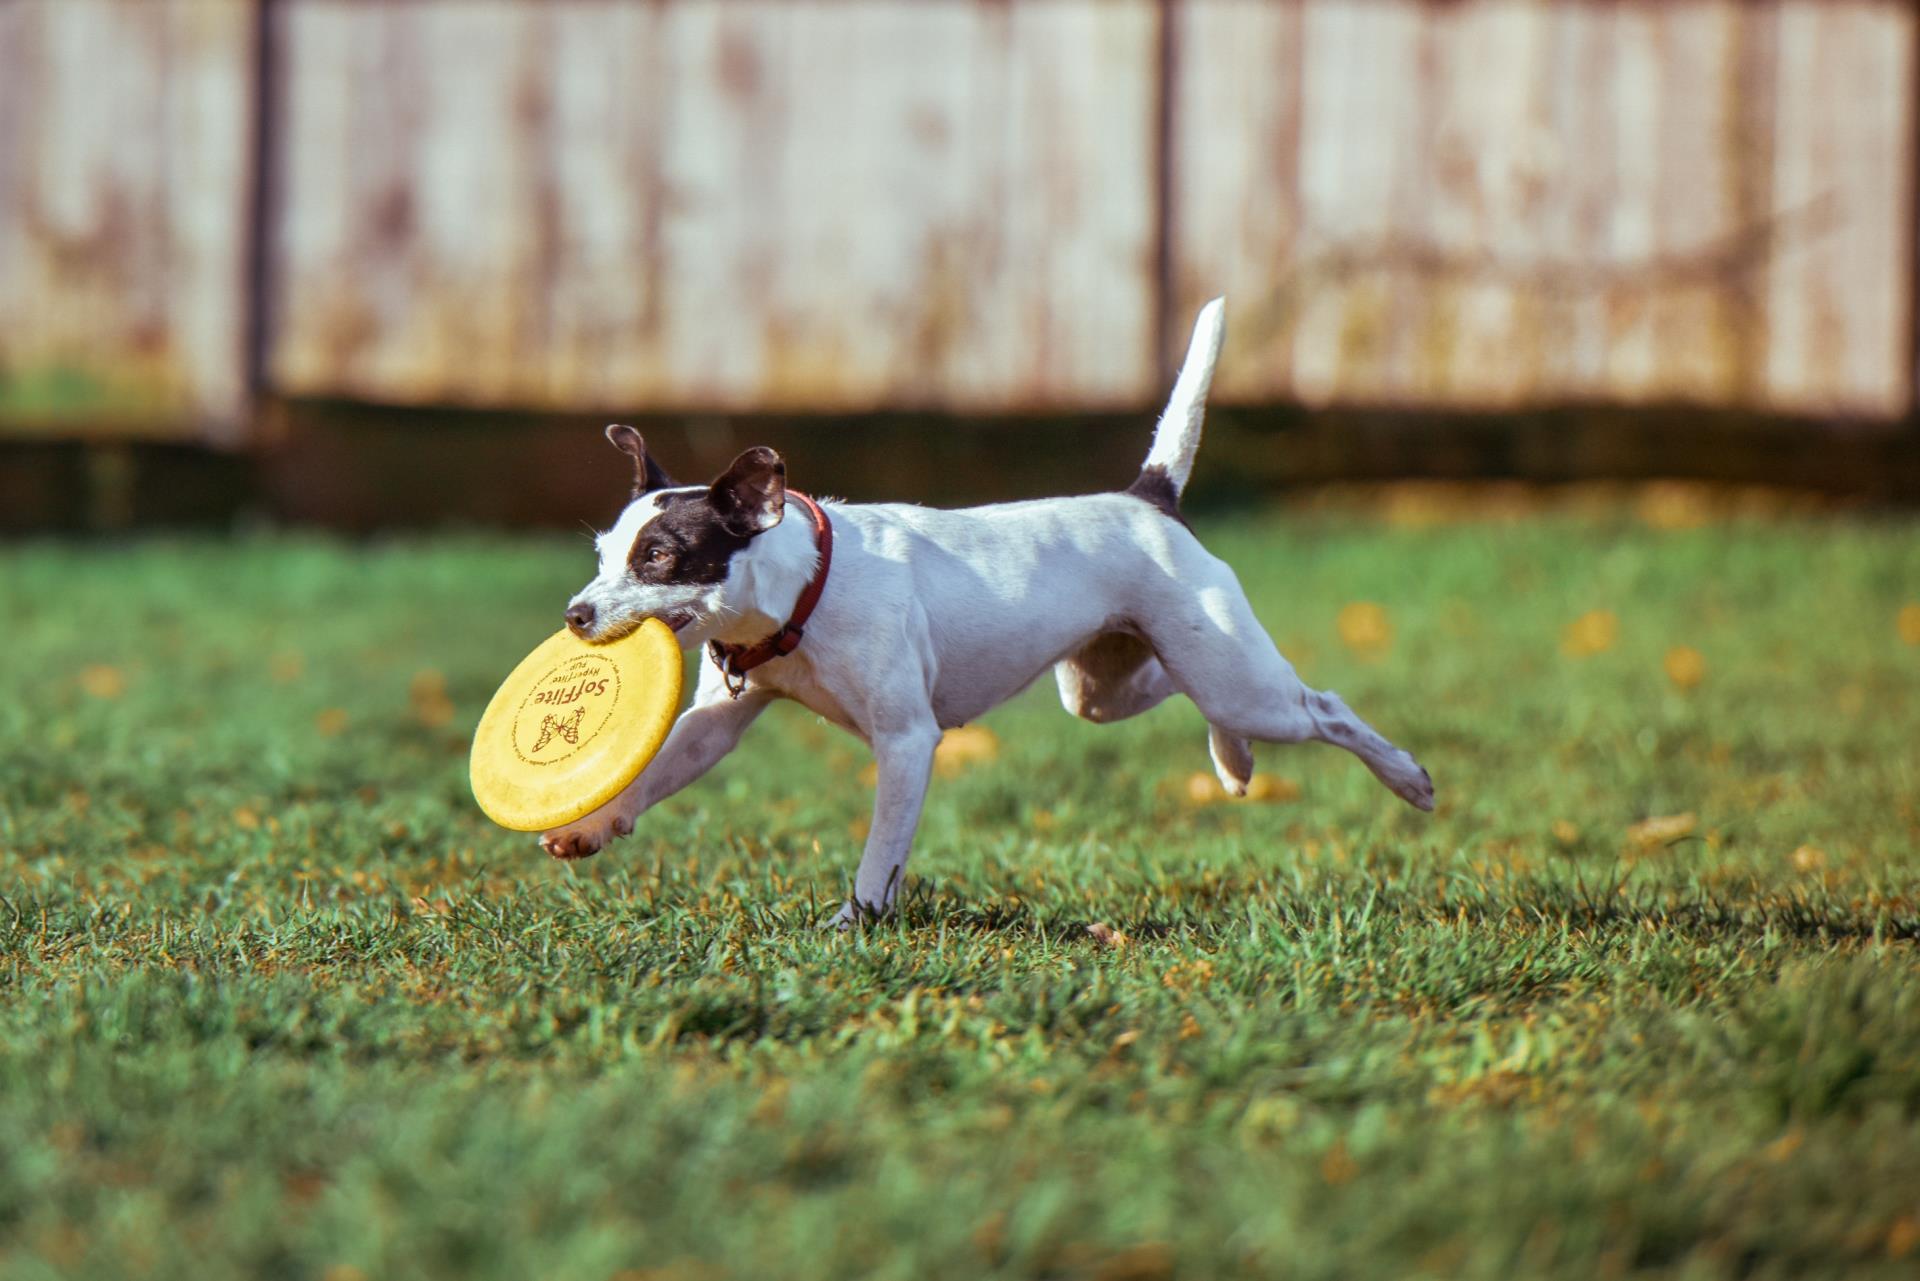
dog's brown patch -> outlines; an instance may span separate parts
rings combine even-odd
[[[1149,504],[1168,517],[1184,525],[1188,524],[1179,507],[1180,492],[1163,466],[1157,465],[1146,466],[1124,492]]]
[[[627,555],[629,570],[639,581],[660,584],[712,585],[726,580],[732,558],[758,534],[778,523],[785,504],[785,465],[775,450],[757,446],[740,455],[723,475],[707,488],[675,487],[655,497],[660,514],[642,527]]]
[[[708,491],[698,488],[677,488],[656,497],[661,513],[642,528],[628,554],[629,571],[641,582],[660,584],[712,585],[726,580],[732,557],[749,543],[751,536],[732,533],[708,500]]]

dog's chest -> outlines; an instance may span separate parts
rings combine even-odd
[[[835,692],[810,663],[800,660],[782,660],[755,673],[751,683],[798,703],[829,722],[865,740],[869,739],[869,733],[850,709],[848,701]]]

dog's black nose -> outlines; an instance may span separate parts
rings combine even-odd
[[[565,611],[565,618],[569,628],[577,634],[584,636],[586,632],[594,623],[596,616],[596,609],[589,603],[574,603]]]

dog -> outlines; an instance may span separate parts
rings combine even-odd
[[[653,760],[621,794],[581,820],[542,834],[540,844],[556,859],[582,859],[632,831],[638,816],[712,769],[774,699],[790,698],[870,745],[877,764],[877,798],[851,893],[833,922],[842,927],[891,912],[896,902],[943,731],[971,722],[1053,670],[1065,709],[1098,724],[1132,717],[1182,693],[1208,720],[1210,757],[1226,791],[1243,796],[1253,773],[1252,743],[1327,742],[1353,753],[1395,794],[1424,811],[1434,807],[1433,782],[1413,757],[1360,720],[1336,694],[1306,687],[1259,623],[1231,568],[1206,550],[1180,514],[1224,329],[1223,299],[1205,306],[1139,477],[1124,491],[944,511],[900,504],[817,503],[788,488],[784,461],[769,447],[748,448],[709,486],[682,486],[662,470],[632,426],[609,426],[607,438],[633,460],[633,496],[612,528],[597,538],[598,573],[566,606],[566,625],[588,642],[610,641],[657,617],[673,629],[683,647],[710,646],[694,698]]]

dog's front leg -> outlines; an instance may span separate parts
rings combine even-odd
[[[942,736],[932,719],[899,730],[872,735],[877,768],[877,791],[870,829],[856,876],[853,894],[833,922],[842,929],[863,918],[886,915],[895,904],[929,784],[935,751]]]
[[[581,859],[598,852],[615,837],[629,834],[640,814],[698,779],[737,745],[745,730],[774,697],[764,690],[750,689],[738,699],[730,697],[721,681],[707,681],[704,674],[695,703],[675,723],[659,753],[626,788],[611,801],[576,822],[544,833],[539,844],[553,857],[565,860]]]

